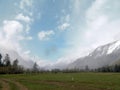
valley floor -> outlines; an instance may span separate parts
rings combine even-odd
[[[18,74],[4,75],[0,75],[0,90],[120,90],[120,73],[55,73],[43,73],[39,74]]]

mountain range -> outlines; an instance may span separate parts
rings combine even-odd
[[[90,68],[91,69],[93,69],[108,65],[120,64],[120,41],[114,41],[114,42],[104,45],[98,47],[86,56],[78,58],[79,59],[73,60],[73,62],[67,64],[62,62],[62,65],[61,63],[57,63],[51,64],[53,65],[48,64],[48,68],[54,69],[52,68],[67,69],[65,68],[70,69],[75,69],[73,68],[81,69],[85,69],[86,66]],[[6,49],[2,47],[0,47],[0,52],[2,55],[4,59],[5,55],[5,54],[9,54],[9,55],[11,59],[12,62],[13,60],[17,59],[19,60],[19,64],[22,65],[27,68],[31,68],[32,67],[34,62],[31,60],[30,59],[28,60],[25,59],[21,56],[15,51],[14,50]],[[47,69],[47,66],[43,67],[41,67]]]
[[[93,69],[108,65],[112,65],[117,64],[120,62],[120,41],[114,41],[114,42],[104,45],[98,47],[90,53],[88,54],[90,55],[80,58],[79,58],[73,62],[69,64],[67,68],[71,69],[76,68],[81,69],[85,69],[86,65],[87,66],[91,69]]]

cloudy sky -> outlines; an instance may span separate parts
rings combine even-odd
[[[21,56],[28,57],[36,57],[43,61],[61,61],[61,59],[64,63],[64,59],[72,60],[73,58],[83,56],[88,54],[88,52],[100,45],[101,45],[120,39],[120,0],[6,0],[0,0],[0,46],[8,49],[12,49],[18,52]]]

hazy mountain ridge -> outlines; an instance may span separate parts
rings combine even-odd
[[[60,62],[62,61],[58,62],[55,62],[51,64],[49,63],[43,67],[42,68],[40,64],[39,63],[40,68],[47,69],[52,69],[56,68],[60,69],[64,69],[69,68],[67,69],[72,69],[76,68],[83,69],[87,66],[92,69],[100,67],[107,65],[112,65],[117,63],[120,62],[120,41],[116,41],[105,45],[100,46],[94,50],[87,56],[80,58],[77,59],[70,63]],[[2,47],[0,47],[0,52],[2,55],[4,60],[4,58],[5,54],[9,54],[10,58],[11,58],[11,62],[16,59],[20,60],[19,61],[19,64],[22,65],[27,68],[32,68],[34,62],[33,61],[29,59],[29,61],[27,58],[27,60],[20,55],[15,51],[14,50],[6,49]]]
[[[2,60],[3,60],[6,54],[9,54],[11,62],[13,62],[13,60],[18,59],[19,63],[19,65],[21,65],[26,68],[31,68],[33,64],[32,60],[27,60],[23,59],[23,57],[19,55],[16,51],[9,49],[3,48],[5,47],[0,47],[0,52],[2,55]]]
[[[97,48],[87,56],[86,56],[82,58],[78,58],[77,60],[70,64],[68,66],[69,69],[75,68],[84,69],[85,67],[86,66],[87,66],[92,69],[100,67],[107,65],[111,65],[118,61],[120,58],[120,41],[116,41],[102,46],[100,46]]]

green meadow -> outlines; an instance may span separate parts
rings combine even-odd
[[[0,90],[120,90],[120,73],[43,73],[39,74],[22,74],[0,75]]]

